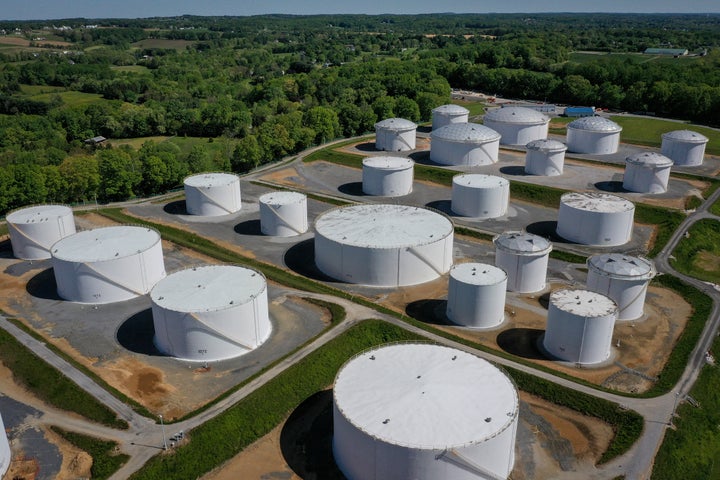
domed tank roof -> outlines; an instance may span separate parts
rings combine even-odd
[[[535,255],[547,253],[552,249],[552,243],[548,240],[540,236],[520,231],[510,231],[496,236],[493,240],[496,248],[515,254],[522,255]]]
[[[662,138],[677,141],[691,143],[708,143],[708,138],[701,134],[693,131],[687,130],[677,130],[662,134]]]
[[[525,145],[528,150],[546,152],[559,152],[567,150],[567,146],[563,143],[559,141],[550,139],[537,139],[539,140],[534,140]]]
[[[587,262],[588,268],[601,275],[617,278],[624,278],[636,280],[654,278],[656,271],[654,265],[651,261],[645,258],[626,255],[619,253],[608,253],[591,256]]]
[[[489,120],[494,122],[501,123],[529,125],[538,125],[547,124],[549,121],[549,117],[533,109],[522,107],[505,107],[503,108],[498,108],[487,111],[484,117],[485,121]]]
[[[481,174],[458,174],[453,177],[453,185],[465,186],[471,188],[486,189],[503,188],[509,185],[509,181],[505,178],[493,175]]]
[[[482,286],[487,285],[494,285],[503,282],[507,279],[507,273],[500,268],[492,265],[480,263],[463,263],[453,265],[450,271],[450,276],[460,282],[465,284]]]
[[[450,115],[458,115],[469,114],[469,110],[459,105],[452,104],[448,104],[437,107],[432,110],[432,113],[436,113]]]
[[[184,180],[184,185],[200,188],[210,188],[214,186],[224,186],[239,182],[239,177],[233,173],[214,172],[208,173],[201,173],[188,176]]]
[[[403,170],[413,168],[415,162],[412,159],[404,157],[384,156],[378,156],[374,157],[369,157],[362,160],[362,166],[383,170]]]
[[[550,296],[550,303],[560,310],[581,317],[596,317],[610,315],[618,310],[617,304],[610,298],[602,294],[581,289],[560,289],[552,292]]]
[[[643,165],[650,167],[670,167],[674,162],[669,158],[661,154],[654,152],[640,152],[626,157],[626,163],[632,164]]]
[[[593,116],[591,117],[585,117],[579,118],[571,122],[567,126],[567,128],[597,132],[610,133],[621,132],[623,128],[616,123],[606,118],[597,116]]]
[[[498,141],[501,137],[499,133],[492,129],[483,125],[474,123],[457,123],[444,126],[432,132],[431,137],[453,142],[486,143],[494,141]]]
[[[394,131],[402,131],[416,129],[417,125],[413,122],[405,119],[399,118],[390,118],[378,122],[374,125],[376,129],[379,128]]]
[[[634,204],[630,201],[621,197],[607,193],[593,192],[569,192],[561,195],[561,203],[576,209],[594,212],[604,212],[608,213],[629,211],[635,208]]]

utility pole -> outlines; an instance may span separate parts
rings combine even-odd
[[[159,414],[159,417],[161,425],[163,438],[163,450],[167,450],[167,445],[165,431],[164,427],[163,418],[162,414]]]

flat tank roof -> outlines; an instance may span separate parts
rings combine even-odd
[[[6,217],[7,223],[20,224],[42,223],[49,221],[57,221],[57,218],[73,214],[70,207],[60,205],[37,205],[16,210],[10,213]]]
[[[158,282],[151,292],[151,298],[154,303],[165,309],[182,312],[202,312],[223,310],[233,308],[248,302],[264,291],[266,287],[266,279],[262,273],[248,268],[228,265],[210,265],[181,270],[171,274]]]
[[[583,317],[600,317],[609,315],[618,310],[616,303],[608,297],[599,293],[581,289],[560,289],[552,292],[550,296],[550,303],[562,311]]]
[[[509,184],[508,180],[502,177],[484,174],[461,174],[453,176],[453,184],[456,184],[476,188],[489,188],[505,186]]]
[[[653,262],[645,258],[626,255],[619,253],[605,253],[591,256],[587,261],[588,267],[600,275],[621,279],[630,279],[635,280],[650,279],[654,277],[656,272]]]
[[[689,143],[707,143],[709,138],[699,133],[693,131],[687,130],[677,130],[662,134],[662,139],[667,139]]]
[[[609,213],[629,211],[634,209],[634,204],[628,200],[612,194],[591,192],[587,193],[575,192],[570,192],[561,195],[561,202],[569,206],[582,210],[594,212],[602,212]]]
[[[653,152],[639,152],[626,157],[626,163],[656,167],[667,167],[672,165],[673,161],[669,158],[659,153]]]
[[[459,105],[451,104],[442,105],[437,107],[432,110],[432,113],[436,113],[457,115],[468,114],[469,110]]]
[[[549,117],[536,110],[524,107],[502,107],[489,110],[485,114],[484,119],[500,123],[523,125],[540,125],[549,123]]]
[[[284,191],[277,191],[263,194],[259,198],[259,202],[270,205],[285,205],[298,203],[306,199],[306,195],[300,192]]]
[[[63,238],[50,247],[52,255],[57,259],[72,262],[93,262],[108,261],[133,255],[148,250],[161,240],[158,232],[151,228],[135,226],[112,226],[83,231]]]
[[[239,177],[237,175],[228,173],[202,173],[200,174],[192,175],[184,179],[184,184],[193,187],[201,187],[226,186],[239,181]]]
[[[492,265],[480,263],[464,263],[453,265],[450,271],[450,276],[463,283],[475,285],[495,285],[504,281],[507,277],[506,272],[500,268]]]
[[[472,123],[457,123],[455,124],[449,124],[435,130],[431,133],[431,137],[453,142],[486,143],[501,139],[501,134],[490,128],[480,124]]]
[[[569,123],[567,127],[572,129],[606,133],[621,132],[623,128],[616,123],[606,118],[597,116],[592,116],[590,117],[585,117],[579,118]]]
[[[361,165],[377,169],[390,170],[404,170],[413,167],[415,162],[411,159],[403,157],[385,156],[378,156],[374,157],[364,158]]]
[[[488,362],[466,352],[443,346],[427,344],[395,344],[364,352],[347,362],[338,372],[334,388],[335,404],[352,424],[367,434],[391,444],[422,449],[442,449],[462,446],[487,440],[510,427],[518,415],[518,400],[517,391],[507,375]]]
[[[416,129],[417,125],[412,121],[400,118],[389,118],[376,123],[373,127],[395,131],[402,131]]]
[[[510,231],[496,236],[493,240],[496,248],[518,255],[538,255],[546,253],[552,250],[552,243],[548,240],[540,236],[520,231]]]
[[[550,139],[539,139],[529,142],[526,146],[527,150],[546,152],[559,152],[567,150],[567,145],[559,141]]]
[[[437,241],[453,233],[454,228],[451,220],[443,214],[422,207],[386,204],[364,204],[334,208],[319,216],[315,223],[316,231],[327,238],[343,244],[362,247],[385,248],[394,248],[420,245]]]

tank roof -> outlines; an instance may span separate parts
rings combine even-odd
[[[166,309],[181,312],[203,312],[225,310],[245,304],[263,292],[266,288],[266,280],[262,273],[248,268],[229,265],[209,265],[185,269],[173,273],[158,282],[152,290],[150,294],[152,301],[159,306]]]
[[[463,283],[475,285],[495,285],[507,279],[507,273],[502,269],[492,265],[481,263],[463,263],[453,265],[450,271],[450,276],[455,279]]]
[[[689,143],[706,143],[710,140],[707,137],[699,133],[689,130],[677,130],[675,131],[667,132],[661,135],[662,139],[667,139]]]
[[[537,139],[539,140],[534,140],[525,145],[528,150],[546,152],[558,152],[567,150],[567,145],[559,141],[550,139]]]
[[[548,253],[552,250],[552,243],[548,240],[540,236],[520,231],[510,231],[496,236],[493,240],[496,248],[518,255],[542,255]]]
[[[620,132],[622,131],[622,127],[616,123],[606,118],[597,116],[580,117],[567,125],[567,128],[597,132],[609,133]]]
[[[368,435],[394,445],[423,449],[441,449],[464,446],[489,440],[511,426],[518,416],[518,395],[515,387],[507,375],[487,361],[463,351],[439,345],[425,344],[393,344],[364,352],[347,362],[338,372],[333,392],[335,404],[349,422]]]
[[[442,105],[437,107],[432,110],[432,113],[435,113],[451,115],[458,115],[469,114],[469,110],[459,105],[453,104]]]
[[[619,253],[605,253],[591,256],[587,261],[588,268],[599,274],[613,278],[639,280],[644,279],[650,279],[654,277],[656,272],[653,262],[647,258],[626,255]]]
[[[215,186],[224,186],[239,182],[239,178],[237,175],[228,173],[201,173],[186,177],[184,180],[184,185],[194,187],[202,187],[207,188]]]
[[[501,134],[490,128],[480,124],[472,123],[455,123],[446,125],[431,132],[431,139],[440,139],[448,141],[464,143],[486,143],[494,141],[499,141]]]
[[[133,255],[148,250],[160,241],[160,234],[155,230],[150,228],[137,226],[110,226],[76,233],[63,238],[55,243],[51,248],[52,256],[58,259],[71,262],[93,262],[108,261]]]
[[[634,204],[630,201],[621,197],[607,193],[585,192],[569,192],[561,195],[561,202],[569,206],[577,209],[595,212],[604,212],[608,213],[629,211],[635,208]]]
[[[389,170],[405,170],[409,168],[413,168],[415,162],[412,159],[404,157],[386,156],[376,156],[374,157],[370,157],[363,159],[362,163],[363,167],[368,167],[376,169]]]
[[[481,174],[460,174],[453,177],[453,185],[465,186],[473,188],[490,188],[503,187],[509,185],[509,181],[505,178],[493,175]]]
[[[629,164],[642,165],[650,167],[668,167],[672,166],[673,162],[671,159],[659,153],[645,151],[643,152],[639,152],[629,156],[626,159],[626,163]]]
[[[453,234],[454,228],[451,220],[441,213],[422,207],[386,204],[362,204],[334,208],[320,215],[315,222],[315,228],[318,233],[332,240],[348,245],[377,248],[394,248],[423,245],[434,242]]]
[[[71,216],[73,213],[71,208],[63,205],[37,205],[16,210],[10,213],[6,217],[6,222],[14,224],[22,224],[41,223],[51,221],[56,221],[57,218],[62,217]]]
[[[402,131],[416,129],[417,125],[412,121],[400,118],[389,118],[375,123],[374,127],[393,131]]]
[[[488,120],[499,123],[515,124],[520,125],[540,125],[549,123],[549,117],[536,110],[524,107],[503,107],[489,110],[485,113],[484,120]]]
[[[582,289],[560,289],[552,292],[550,296],[550,303],[560,310],[572,314],[583,317],[600,317],[610,315],[618,310],[617,304],[610,298],[602,294]]]
[[[277,191],[273,192],[269,192],[264,194],[259,197],[259,202],[268,205],[283,205],[299,203],[306,200],[306,195],[300,192],[284,191]]]

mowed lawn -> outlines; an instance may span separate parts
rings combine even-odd
[[[623,127],[621,138],[621,142],[649,146],[660,147],[662,141],[661,134],[676,130],[691,130],[699,133],[707,137],[710,140],[706,146],[706,153],[713,155],[720,155],[720,131],[705,127],[674,121],[650,118],[623,116],[611,116],[611,119]]]
[[[713,219],[702,219],[694,224],[688,231],[687,237],[682,239],[673,252],[672,266],[679,271],[700,279],[715,283],[720,283],[720,222]]]

